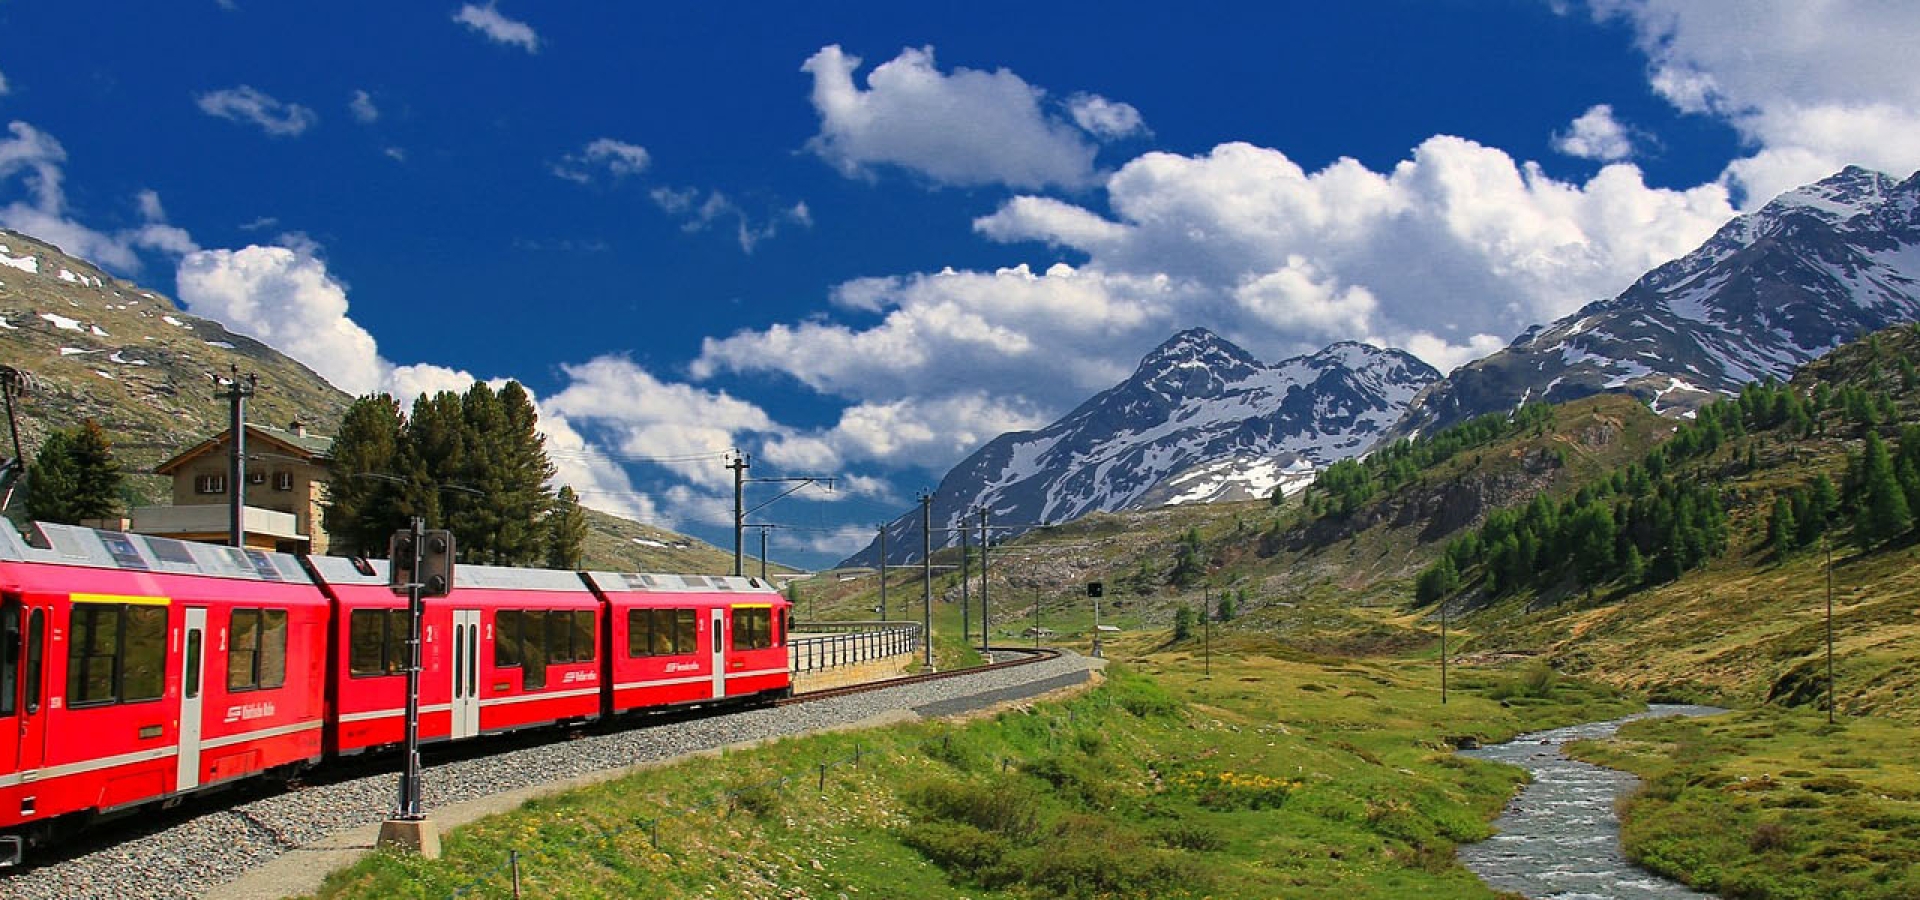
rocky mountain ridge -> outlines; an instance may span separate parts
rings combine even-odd
[[[1861,334],[1920,317],[1920,173],[1903,180],[1851,166],[1833,176],[1781,195],[1756,212],[1733,219],[1694,252],[1654,269],[1616,297],[1596,302],[1558,321],[1526,331],[1504,350],[1458,369],[1419,397],[1386,439],[1435,430],[1480,414],[1505,410],[1527,401],[1563,402],[1606,390],[1632,393],[1663,414],[1680,415],[1756,380],[1787,377],[1800,365]]]
[[[1236,484],[1269,491],[1282,480],[1360,453],[1438,373],[1409,354],[1347,341],[1269,366],[1204,328],[1182,331],[1147,355],[1129,379],[1099,394],[1045,429],[1001,435],[947,473],[933,497],[934,547],[959,544],[957,528],[977,522],[976,510],[987,509],[990,521],[1016,533],[1036,525],[1068,521],[1088,513],[1166,502],[1168,492],[1194,499],[1218,499]],[[919,515],[917,510],[888,525],[888,562],[898,562],[919,557]],[[846,563],[865,566],[879,562],[877,541]],[[1185,473],[1187,480],[1161,488],[1164,480]]]

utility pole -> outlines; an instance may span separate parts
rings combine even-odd
[[[768,549],[768,533],[770,526],[760,526],[760,578],[765,583],[768,579],[767,563]]]
[[[935,671],[932,637],[931,610],[933,601],[931,553],[931,508],[933,497],[931,492],[924,492],[919,499],[922,509],[923,539],[923,640],[925,648],[925,669],[929,672]]]
[[[26,471],[27,464],[21,444],[14,404],[15,397],[19,396],[31,382],[31,376],[23,370],[0,364],[0,397],[4,397],[6,414],[10,428],[14,456],[0,471],[0,509],[4,510],[10,504],[15,488]]]
[[[882,622],[887,621],[887,551],[886,547],[887,525],[883,522],[879,527],[879,617]]]
[[[1827,680],[1827,714],[1829,725],[1835,722],[1835,692],[1833,658],[1834,642],[1833,619],[1833,574],[1830,539],[1823,533],[1822,541],[1826,559],[1826,658]]]
[[[254,394],[257,386],[257,376],[251,373],[242,377],[236,364],[224,382],[228,391],[222,396],[230,402],[230,544],[234,547],[244,547],[245,463],[245,400]]]
[[[983,654],[989,653],[989,618],[988,595],[989,552],[988,511],[983,507],[979,511],[981,543],[982,549],[982,585],[980,593],[982,606],[981,624],[982,628],[981,649]]]
[[[1442,626],[1440,654],[1441,701],[1444,706],[1448,700],[1448,623],[1446,601],[1444,597],[1440,601],[1441,624]]]
[[[749,456],[736,449],[732,460],[727,463],[726,468],[732,470],[734,478],[734,559],[733,576],[743,576],[743,530],[745,518],[744,503],[745,472],[751,467]]]
[[[1203,674],[1210,678],[1210,643],[1212,610],[1210,588],[1203,588]]]
[[[963,622],[962,635],[962,647],[966,645],[971,633],[970,616],[970,535],[962,518],[960,530],[962,546],[962,556],[961,577]]]
[[[751,468],[750,456],[735,448],[733,459],[725,466],[734,473],[734,576],[744,575],[743,556],[743,533],[747,516],[761,510],[811,484],[824,483],[830,491],[834,486],[835,479],[831,477],[805,476],[747,479],[744,474]],[[797,483],[794,487],[751,509],[744,508],[744,487],[747,482],[760,483],[780,482]],[[764,575],[764,553],[763,549],[763,579]]]

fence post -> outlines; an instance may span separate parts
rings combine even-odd
[[[659,850],[658,831],[658,818],[650,821],[649,826],[650,842],[653,849]]]
[[[517,900],[521,897],[521,883],[518,850],[509,850],[509,857],[513,897]]]
[[[819,781],[818,790],[823,794],[828,767],[826,763],[819,764]]]

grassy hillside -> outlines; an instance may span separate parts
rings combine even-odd
[[[1061,898],[1325,897],[1492,900],[1498,896],[1454,861],[1455,844],[1483,838],[1520,777],[1516,770],[1454,756],[1454,745],[1580,719],[1618,715],[1637,704],[1604,688],[1561,682],[1543,696],[1514,702],[1509,676],[1479,673],[1441,706],[1432,669],[1389,658],[1357,660],[1292,655],[1268,639],[1237,638],[1218,647],[1211,678],[1196,655],[1137,637],[1114,648],[1134,665],[1080,696],[960,721],[814,736],[687,762],[541,801],[448,834],[437,863],[381,853],[329,879],[321,898],[383,897],[512,896],[504,859],[519,852],[522,896]]]

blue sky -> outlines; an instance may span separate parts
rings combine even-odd
[[[518,378],[537,394],[561,476],[598,507],[726,543],[730,484],[720,454],[736,446],[754,454],[754,475],[835,474],[837,491],[804,490],[754,518],[776,524],[775,556],[821,565],[857,548],[964,455],[1003,431],[1041,425],[1125,376],[1144,353],[1181,328],[1206,325],[1271,361],[1350,338],[1408,349],[1444,370],[1498,348],[1527,327],[1619,291],[1646,269],[1688,251],[1733,214],[1853,162],[1904,176],[1920,165],[1920,14],[1906,4],[1823,2],[1484,2],[1165,4],[698,4],[568,3],[0,3],[0,225],[32,233],[177,298],[185,308],[271,342],[352,393],[461,389],[474,378]]]

